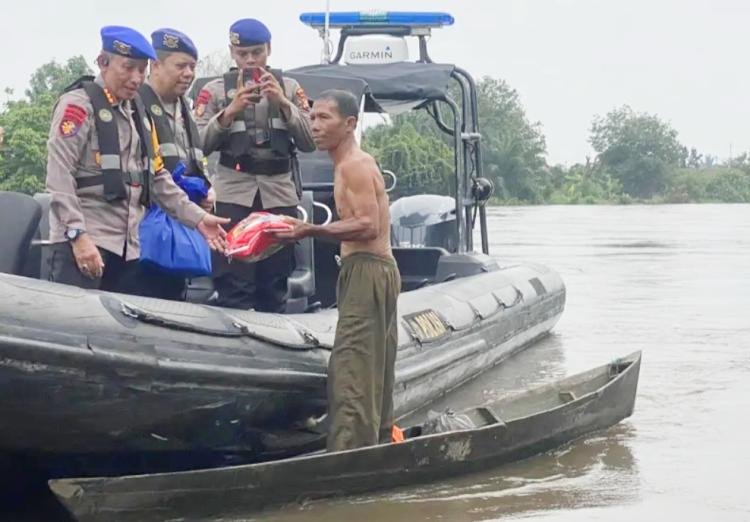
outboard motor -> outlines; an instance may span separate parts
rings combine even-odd
[[[393,245],[399,247],[440,247],[449,252],[457,252],[457,233],[455,221],[456,202],[452,197],[436,195],[416,195],[398,199],[390,207]]]

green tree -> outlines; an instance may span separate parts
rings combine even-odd
[[[62,65],[53,61],[39,67],[32,75],[25,99],[7,101],[0,114],[0,127],[4,128],[4,141],[0,148],[0,190],[10,190],[32,194],[43,190],[46,170],[46,142],[48,137],[51,114],[55,101],[65,87],[82,75],[91,73],[82,56],[75,56]],[[6,91],[9,96],[13,92]]]
[[[731,203],[741,203],[750,202],[750,174],[734,168],[722,169],[706,184],[706,195],[709,200]]]
[[[677,140],[677,132],[656,116],[644,113],[637,113],[627,105],[609,112],[605,117],[595,117],[591,129],[590,143],[596,152],[599,164],[621,183],[624,191],[631,196],[643,198],[653,197],[663,191],[669,170],[684,165],[688,156],[687,149]]]
[[[509,86],[504,80],[485,77],[477,84],[480,128],[482,134],[484,175],[493,180],[499,192],[497,195],[507,200],[515,200],[533,203],[541,203],[551,192],[551,177],[545,161],[546,143],[539,122],[531,123],[526,116],[517,91]]]
[[[741,170],[747,173],[750,173],[750,153],[745,152],[739,155],[728,159],[725,165],[730,168],[736,168]]]
[[[735,203],[750,202],[750,173],[736,167],[718,166],[720,167],[703,167],[698,169],[688,168],[678,169],[671,173],[668,178],[667,188],[664,195],[664,201],[672,203],[707,202],[718,202]]]
[[[60,95],[67,86],[81,76],[91,74],[91,71],[83,57],[79,55],[69,59],[66,63],[62,64],[52,61],[41,66],[32,74],[29,86],[25,92],[28,99],[32,102],[42,99],[52,97],[55,99]]]
[[[562,183],[556,183],[557,187],[550,197],[549,202],[559,204],[591,204],[623,201],[622,188],[619,182],[611,177],[608,172],[599,166],[588,163],[588,164],[575,164],[566,171],[557,171],[557,180],[562,176]]]
[[[406,114],[395,117],[392,125],[381,125],[368,131],[363,142],[364,148],[376,158],[384,169],[391,170],[398,176],[397,185],[393,192],[393,196],[398,197],[424,193],[455,194],[454,183],[454,160],[453,151],[435,134],[418,132],[415,124],[419,124],[418,118],[411,114]]]
[[[709,180],[708,169],[690,168],[684,168],[682,169],[677,169],[670,173],[667,179],[667,186],[664,192],[664,201],[671,203],[679,203],[700,202],[706,200],[706,187]]]
[[[516,91],[508,86],[503,80],[485,78],[477,83],[479,122],[482,138],[484,175],[494,182],[498,196],[508,201],[542,202],[552,191],[551,176],[545,162],[546,144],[538,123],[529,123]],[[364,144],[386,169],[391,169],[399,175],[398,194],[433,192],[445,194],[454,192],[453,140],[440,131],[425,111],[415,111],[394,117],[392,125],[382,125],[365,132]],[[453,98],[459,100],[458,91],[454,89]]]
[[[691,148],[688,156],[686,160],[686,167],[697,169],[704,165],[704,158],[703,154],[698,153],[697,149],[695,147]]]

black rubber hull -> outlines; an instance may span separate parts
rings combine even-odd
[[[307,421],[325,412],[325,373],[335,325],[335,310],[295,316],[277,316],[87,291],[19,277],[0,275],[0,383],[0,451],[29,456],[59,475],[186,469],[197,466],[265,460],[298,453],[320,445],[321,436],[303,428]],[[565,288],[557,275],[543,267],[520,266],[402,294],[399,303],[401,319],[395,395],[396,415],[405,415],[485,370],[549,331],[563,312]],[[439,339],[421,341],[405,328],[405,317],[428,308],[440,311],[449,327]],[[198,325],[203,331],[189,331],[136,319],[123,312],[123,304],[156,313],[177,325]],[[237,334],[238,323],[246,334]]]

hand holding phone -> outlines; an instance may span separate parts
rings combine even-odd
[[[263,98],[260,92],[261,88],[261,79],[265,71],[262,67],[253,66],[241,70],[240,78],[238,83],[245,88],[249,88],[252,92],[249,100],[253,103],[257,103]]]

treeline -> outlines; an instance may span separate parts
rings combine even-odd
[[[0,190],[8,190],[32,194],[44,190],[47,152],[46,147],[52,111],[55,101],[67,86],[80,76],[92,73],[82,55],[70,59],[64,64],[53,62],[42,65],[33,74],[23,99],[6,101],[0,112],[0,125],[3,129],[4,135],[0,148]],[[5,94],[9,97],[13,95],[12,91],[6,89]]]
[[[596,156],[569,167],[547,165],[546,144],[540,124],[528,121],[517,92],[502,80],[485,77],[477,83],[484,173],[495,185],[495,202],[503,204],[669,202],[750,202],[750,157],[746,154],[732,159],[729,165],[718,164],[715,158],[703,155],[679,142],[677,132],[656,116],[636,112],[626,105],[593,120],[588,137]],[[13,92],[6,91],[7,99],[0,109],[0,189],[31,193],[43,190],[46,167],[46,144],[53,104],[64,88],[82,74],[92,74],[83,57],[77,56],[62,64],[51,62],[43,65],[34,72],[22,99],[12,99]],[[363,144],[385,168],[398,174],[397,194],[452,193],[454,180],[452,142],[423,110],[392,117],[392,123],[371,128],[365,133]]]
[[[663,203],[708,202],[750,202],[750,157],[746,154],[732,159],[729,165],[720,164],[711,156],[703,156],[695,148],[689,149],[679,141],[677,132],[657,116],[638,112],[627,106],[617,108],[602,117],[595,117],[590,128],[589,140],[595,152],[595,157],[569,167],[547,165],[546,145],[540,124],[528,122],[517,92],[501,80],[485,78],[478,82],[479,112],[483,146],[483,173],[495,183],[495,204],[575,204],[644,202]],[[427,115],[421,111],[395,116],[391,125],[378,126],[365,133],[364,145],[380,160],[381,165],[399,174],[398,195],[447,190],[452,184],[452,146]]]

